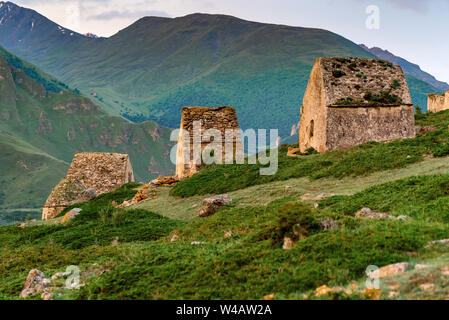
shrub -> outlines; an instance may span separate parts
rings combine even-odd
[[[354,71],[358,70],[355,68],[357,68],[357,64],[355,63],[351,63],[348,67],[350,70]]]
[[[433,150],[433,155],[436,157],[441,157],[449,155],[449,143],[447,143],[440,145],[436,146]]]
[[[295,241],[303,239],[317,232],[321,231],[321,226],[318,221],[314,218],[312,210],[302,202],[290,202],[283,205],[280,209],[277,214],[276,226],[275,233],[273,237],[273,242],[276,244],[281,244],[285,236],[291,238]]]
[[[416,114],[419,115],[423,114],[422,109],[422,107],[418,105],[415,106]]]
[[[319,152],[312,147],[311,147],[307,149],[306,152],[308,155],[318,154]]]
[[[398,80],[394,80],[392,86],[391,85],[392,89],[395,89],[400,87],[400,82],[399,84]]]
[[[346,75],[347,74],[343,71],[339,69],[336,69],[335,71],[334,69],[332,73],[335,78],[340,78]]]
[[[387,90],[389,91],[381,91],[380,94],[375,94],[370,91],[369,91],[365,94],[364,99],[369,102],[379,103],[386,104],[390,104],[399,103],[399,98],[396,94],[391,95],[391,90]]]

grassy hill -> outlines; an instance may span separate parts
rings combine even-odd
[[[34,11],[9,4],[13,8],[4,14],[6,18],[0,29],[0,43],[8,49],[87,94],[94,94],[98,102],[104,103],[105,111],[111,114],[124,116],[136,122],[151,119],[162,125],[174,128],[179,126],[181,108],[185,106],[215,106],[228,105],[236,107],[241,128],[278,128],[282,137],[289,136],[291,126],[299,121],[299,110],[312,66],[316,58],[322,56],[349,56],[371,58],[376,57],[347,39],[326,30],[274,25],[246,21],[231,16],[198,14],[177,18],[145,17],[109,38],[91,39],[60,27]],[[409,75],[408,80],[415,104],[427,107],[426,94],[442,91]],[[31,26],[33,19],[35,23],[31,31]]]
[[[109,116],[90,100],[71,91],[64,84],[42,72],[36,67],[25,62],[19,58],[0,48],[0,144],[2,151],[0,158],[0,165],[2,172],[0,179],[0,221],[20,219],[29,212],[34,216],[38,215],[36,208],[41,208],[52,188],[64,177],[75,152],[90,151],[116,152],[129,154],[138,180],[146,181],[159,174],[168,174],[174,170],[169,158],[170,144],[169,140],[170,130],[159,126],[153,122],[147,122],[136,125],[120,117]]]
[[[279,174],[268,181],[254,176],[247,166],[211,167],[173,188],[156,189],[152,199],[126,209],[110,208],[111,200],[120,202],[133,196],[138,185],[131,184],[79,206],[84,211],[68,224],[56,224],[52,221],[35,223],[25,228],[10,226],[0,228],[0,270],[4,276],[0,279],[0,298],[17,299],[29,270],[35,268],[42,270],[48,277],[72,264],[80,267],[84,286],[78,291],[58,290],[55,295],[58,299],[258,299],[273,294],[275,299],[316,299],[315,288],[324,285],[345,288],[344,292],[326,295],[319,299],[371,299],[370,294],[364,294],[365,270],[370,265],[382,266],[399,262],[408,262],[413,266],[428,262],[432,276],[425,270],[415,270],[397,287],[391,287],[390,279],[381,282],[381,299],[428,297],[445,298],[444,284],[447,280],[441,270],[449,266],[446,246],[427,247],[427,242],[449,238],[448,196],[449,180],[448,136],[449,114],[447,110],[438,114],[417,116],[418,125],[434,125],[437,130],[413,139],[381,144],[370,143],[344,151],[287,159],[282,148]],[[194,195],[204,193],[216,194],[229,190],[234,202],[207,218],[196,218],[198,207],[204,196]],[[409,220],[373,220],[356,218],[355,213],[365,207],[394,216],[407,215]],[[283,236],[291,236],[295,224],[300,224],[301,240],[290,250],[282,250]],[[232,184],[215,183],[214,175],[228,178]],[[420,284],[433,284],[440,291],[420,289]],[[302,200],[305,193],[310,198],[322,194],[326,196],[321,200]],[[194,192],[199,178],[207,187]],[[333,228],[324,228],[323,221],[332,222]],[[243,184],[233,177],[234,172],[240,175]],[[188,190],[190,196],[182,194],[181,190]],[[184,196],[174,198],[170,193]]]

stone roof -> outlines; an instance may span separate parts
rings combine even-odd
[[[122,185],[126,179],[126,174],[129,157],[127,154],[93,152],[92,152],[87,152],[83,153],[76,153],[73,159],[67,174],[67,179],[71,180],[76,179],[80,181],[88,188],[92,188],[99,194],[106,193]]]
[[[437,96],[442,97],[449,96],[449,89],[445,91],[445,92],[441,94],[431,93],[427,95],[430,97],[439,97]]]
[[[45,207],[65,207],[77,203],[90,200],[90,198],[94,197],[104,193],[111,192],[127,182],[134,181],[134,176],[131,164],[129,160],[129,156],[126,154],[86,152],[87,153],[76,153],[66,176],[52,191],[46,202]]]
[[[182,110],[182,117],[181,128],[187,129],[191,129],[194,121],[202,120],[202,125],[205,129],[214,128],[219,129],[234,128],[239,129],[236,111],[233,107],[227,106],[222,106],[220,107],[209,108],[207,107],[184,107]]]
[[[386,60],[374,59],[344,58],[318,58],[316,63],[320,66],[323,76],[326,105],[336,107],[340,106],[351,107],[412,105],[413,104],[407,82],[402,69],[400,66],[395,66]]]

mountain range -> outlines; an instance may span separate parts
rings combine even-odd
[[[401,65],[405,71],[414,102],[426,108],[426,93],[444,91],[448,86],[422,70],[416,65],[380,49],[360,46],[334,33],[324,30],[257,23],[223,15],[194,14],[178,18],[145,17],[111,37],[107,38],[79,34],[55,23],[35,11],[18,6],[10,2],[0,2],[0,46],[0,74],[0,144],[3,152],[0,158],[0,167],[6,172],[0,179],[0,218],[40,208],[54,185],[63,177],[75,152],[84,151],[120,152],[130,154],[137,180],[146,181],[155,175],[172,173],[173,167],[168,158],[170,147],[168,127],[174,128],[179,125],[181,108],[188,105],[209,106],[231,105],[237,109],[241,128],[279,128],[281,136],[288,137],[299,119],[299,109],[313,62],[319,56],[352,56],[370,58],[382,58]],[[295,136],[286,141],[298,141]]]
[[[321,56],[349,56],[369,58],[377,58],[374,54],[347,39],[326,30],[257,23],[223,15],[194,14],[178,18],[144,17],[109,38],[90,38],[67,29],[49,20],[35,11],[4,2],[0,9],[0,44],[14,53],[60,79],[72,87],[92,96],[110,114],[123,116],[135,122],[153,120],[161,125],[173,128],[179,125],[181,107],[186,106],[210,106],[231,105],[237,109],[241,128],[279,128],[281,136],[288,136],[292,125],[299,119],[299,109],[314,59]],[[410,73],[407,77],[414,102],[426,108],[426,93],[438,92],[442,90]]]
[[[410,62],[405,59],[395,55],[387,50],[382,50],[384,49],[378,47],[374,47],[370,48],[363,44],[360,44],[361,47],[377,57],[381,59],[389,61],[394,64],[401,66],[405,73],[410,75],[431,85],[438,89],[445,91],[449,89],[449,84],[445,82],[439,81],[432,75],[422,70],[420,66],[416,64]]]
[[[83,97],[70,90],[68,86],[20,59],[0,47],[0,150],[0,167],[2,171],[0,178],[0,224],[23,217],[20,213],[34,212],[39,217],[39,211],[52,189],[65,175],[75,152],[88,151],[96,151],[126,153],[130,155],[138,181],[147,181],[152,177],[162,174],[167,174],[174,170],[169,158],[170,143],[169,139],[171,130],[149,121],[139,124],[134,124],[123,118],[106,114],[94,103],[89,98]]]

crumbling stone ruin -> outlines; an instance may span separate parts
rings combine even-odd
[[[210,129],[214,129],[221,134],[222,140],[221,147],[222,145],[223,162],[232,157],[234,158],[243,155],[241,136],[236,112],[234,108],[227,106],[214,108],[198,107],[184,107],[182,111],[182,115],[180,127],[181,130],[178,139],[178,146],[176,160],[176,175],[180,180],[189,177],[198,172],[203,162],[201,158],[201,154],[208,145],[213,144],[215,137],[208,137],[204,136],[204,132]],[[201,122],[201,131],[194,135],[194,122]],[[232,154],[227,153],[225,158],[226,141],[228,145],[232,145]],[[202,147],[195,152],[194,144]],[[234,135],[225,134],[231,129]]]
[[[42,219],[47,220],[53,218],[61,212],[67,207],[77,203],[91,200],[101,194],[110,192],[129,182],[134,182],[134,174],[128,154],[96,153],[77,153],[74,157],[66,177],[53,189],[43,208]]]
[[[448,89],[445,93],[440,95],[436,94],[429,94],[428,97],[428,106],[427,111],[430,113],[436,113],[445,110],[449,110],[449,91]]]
[[[313,66],[301,109],[300,134],[300,152],[306,152],[309,148],[313,148],[319,152],[325,152],[340,149],[344,149],[371,141],[381,142],[404,138],[415,138],[414,108],[406,79],[401,68],[383,60],[373,59],[338,58],[318,58]]]

